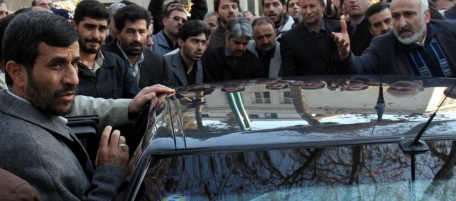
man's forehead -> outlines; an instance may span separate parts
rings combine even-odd
[[[280,0],[264,0],[264,1],[265,4],[270,3],[268,4],[277,3],[282,4]]]
[[[207,40],[207,38],[205,34],[203,33],[198,34],[200,35],[195,36],[191,36],[187,39],[194,39],[203,40]]]
[[[106,19],[96,19],[88,17],[84,17],[82,21],[80,21],[84,24],[101,25],[107,26],[108,24],[108,20]]]
[[[386,18],[391,18],[391,10],[388,8],[386,8],[376,13],[371,15],[369,18],[369,20],[372,20],[377,19],[381,20],[385,17]]]
[[[178,10],[174,10],[176,11],[172,11],[170,14],[170,16],[177,16],[175,15],[179,16],[187,18],[187,17],[186,13]]]
[[[235,41],[233,42],[244,43],[248,43],[249,40],[250,39],[245,36],[242,36],[239,38],[232,37],[231,40]]]
[[[52,1],[50,0],[36,0],[36,4],[38,5],[42,3],[47,3],[45,4],[52,3]]]
[[[253,31],[256,32],[265,32],[269,31],[270,32],[274,32],[274,30],[275,28],[270,24],[263,23],[253,27]]]
[[[420,0],[393,0],[391,4],[391,11],[393,12],[399,10],[414,10],[418,8],[419,10],[421,2]]]
[[[71,57],[70,59],[79,57],[79,45],[78,41],[74,41],[69,47],[58,47],[49,45],[44,42],[41,42],[38,46],[39,51],[39,55],[45,57],[58,57],[56,56],[63,57]]]
[[[220,0],[220,6],[227,5],[231,5],[236,4],[237,6],[237,2],[234,0]]]

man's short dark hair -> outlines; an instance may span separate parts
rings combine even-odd
[[[178,0],[173,0],[175,1],[172,1],[166,4],[164,11],[166,12],[172,4],[178,3],[181,4],[182,8],[183,7],[185,6]]]
[[[87,17],[98,20],[107,20],[109,25],[110,19],[110,14],[108,9],[101,2],[94,0],[84,0],[77,4],[74,14],[74,18],[73,20],[77,23],[75,24],[79,24],[79,22],[83,21],[85,17]]]
[[[218,12],[218,11],[220,4],[220,0],[214,0],[213,5],[214,3],[214,11],[217,12]],[[240,3],[239,0],[231,0],[229,1],[234,1],[236,4],[237,2],[238,10],[241,11],[240,7]]]
[[[287,4],[286,0],[279,0],[282,5],[283,6],[287,5],[286,2]],[[264,8],[264,3],[265,5],[264,1],[265,0],[262,0],[262,5]]]
[[[42,43],[55,47],[68,47],[78,40],[78,34],[72,25],[64,18],[55,14],[46,12],[28,12],[17,16],[10,22],[4,34],[2,49],[5,64],[9,61],[13,61],[24,66],[29,74],[31,73],[36,59],[40,53],[39,50],[39,45]],[[6,82],[8,86],[12,86],[13,82],[8,73],[6,73]]]
[[[177,11],[186,13],[185,10],[184,10],[181,8],[172,8],[174,9],[170,9],[170,10],[166,12],[165,17],[169,19],[172,12]]]
[[[275,30],[275,25],[273,21],[268,17],[263,16],[258,18],[257,18],[253,20],[252,25],[252,27],[260,26],[261,25],[265,25],[270,24]]]
[[[385,2],[379,2],[372,5],[366,10],[365,15],[367,19],[369,19],[371,16],[382,11],[386,9],[390,9],[390,4]],[[371,25],[369,20],[368,20],[367,21],[370,27],[370,25]]]
[[[211,29],[208,24],[202,21],[198,20],[192,20],[185,23],[179,28],[178,33],[178,38],[183,39],[181,40],[185,41],[190,37],[198,36],[199,35],[203,33],[204,33],[207,39],[209,39],[211,33]]]
[[[129,5],[121,8],[117,10],[116,14],[114,16],[114,20],[116,29],[120,32],[122,31],[125,26],[126,22],[126,21],[135,22],[138,20],[145,20],[146,22],[146,29],[148,28],[152,20],[152,19],[148,11],[144,8],[135,4],[136,5]]]
[[[23,13],[32,11],[31,8],[22,8],[17,10],[12,14],[17,15],[22,14]]]
[[[36,1],[34,0],[31,2],[31,6],[33,6],[31,7],[36,6]]]
[[[118,3],[122,3],[126,5],[126,6],[131,5],[138,5],[135,3],[127,0],[123,0]]]

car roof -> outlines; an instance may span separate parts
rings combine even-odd
[[[169,150],[190,151],[196,149],[206,149],[222,151],[251,148],[263,149],[269,147],[279,148],[293,146],[317,147],[335,145],[351,145],[393,142],[398,142],[408,138],[414,138],[420,129],[445,98],[444,90],[452,87],[456,80],[443,78],[424,78],[404,76],[389,76],[383,79],[383,92],[385,107],[381,120],[375,107],[378,101],[379,87],[365,84],[368,88],[352,91],[340,91],[341,87],[329,90],[329,85],[351,85],[347,83],[375,83],[381,79],[377,76],[324,76],[296,77],[284,79],[243,80],[232,82],[193,85],[185,88],[178,88],[176,96],[163,98],[159,102],[164,112],[155,117],[146,134],[149,142],[143,142],[143,150],[148,146],[157,150]],[[428,140],[453,139],[456,128],[454,111],[456,104],[453,98],[447,98],[423,138]],[[417,83],[416,95],[403,97],[393,93],[393,89],[397,84],[404,88],[405,82]],[[323,81],[326,86],[320,89],[309,90],[300,88],[307,82]],[[412,93],[407,89],[397,89],[398,93]],[[230,87],[237,92],[227,92],[225,89]],[[151,106],[151,111],[156,114],[156,106]]]

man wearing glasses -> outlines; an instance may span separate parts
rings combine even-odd
[[[2,0],[0,0],[0,19],[3,18],[5,18],[8,14],[8,10],[6,5],[4,1]]]
[[[164,55],[168,53],[177,48],[176,44],[178,37],[177,33],[182,24],[187,21],[187,16],[184,10],[180,8],[175,8],[168,11],[163,19],[164,29],[157,34],[152,37],[154,45],[153,48],[155,52],[161,55]]]
[[[37,1],[32,1],[32,6],[39,6],[44,8],[51,9],[53,6],[53,4],[51,0],[35,0]]]

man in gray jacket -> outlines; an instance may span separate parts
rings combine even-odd
[[[86,152],[70,129],[65,126],[67,120],[61,117],[70,111],[73,103],[76,87],[79,81],[77,74],[77,64],[79,57],[78,35],[72,26],[63,18],[51,13],[43,12],[30,12],[18,16],[10,23],[5,33],[3,47],[9,50],[4,52],[6,75],[6,83],[10,89],[0,91],[0,140],[5,144],[0,147],[0,167],[16,175],[25,180],[38,190],[43,200],[111,200],[117,193],[118,188],[126,175],[129,160],[128,149],[118,146],[126,143],[125,138],[120,136],[120,132],[114,131],[111,136],[111,126],[105,129],[102,135],[95,165],[92,165]]]

